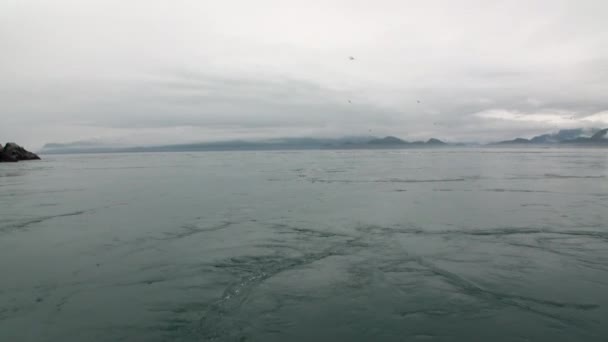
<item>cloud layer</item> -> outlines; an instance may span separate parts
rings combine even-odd
[[[491,141],[571,127],[608,126],[608,24],[605,19],[608,3],[601,0],[484,1],[480,0],[450,1],[172,1],[54,1],[10,0],[0,3],[0,42],[4,48],[0,58],[0,138],[36,147],[48,142],[87,140],[124,144],[151,144],[283,136],[388,135],[416,138],[440,137],[451,141]]]

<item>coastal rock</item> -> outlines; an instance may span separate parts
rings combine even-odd
[[[41,158],[34,153],[28,151],[15,143],[7,143],[3,148],[0,144],[0,162],[16,162],[22,160],[38,160]]]

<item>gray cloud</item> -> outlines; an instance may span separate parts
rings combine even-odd
[[[0,3],[0,42],[5,48],[0,56],[0,139],[17,141],[36,147],[50,141],[59,142],[89,140],[117,143],[173,143],[224,139],[311,135],[395,134],[408,138],[427,138],[431,136],[463,141],[489,141],[521,135],[526,136],[567,127],[608,126],[608,27],[604,15],[608,9],[606,1],[543,0],[534,2],[465,0],[461,1],[327,1],[287,2],[270,0],[210,2],[192,1],[92,1],[85,3],[62,0],[53,1],[11,0]]]

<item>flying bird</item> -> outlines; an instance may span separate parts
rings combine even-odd
[[[356,59],[352,56],[349,56],[349,60],[353,61]]]

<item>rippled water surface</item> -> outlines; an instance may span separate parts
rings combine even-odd
[[[608,341],[608,150],[558,150],[459,149],[449,150],[254,152],[229,152],[48,156],[42,161],[0,165],[0,341],[522,341]]]

